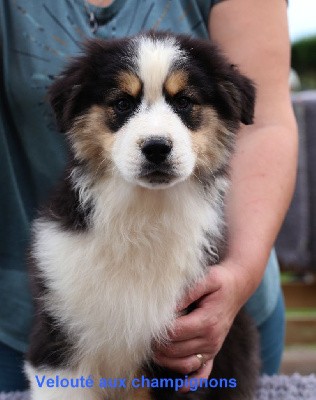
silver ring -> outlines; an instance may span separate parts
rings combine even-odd
[[[196,357],[199,359],[200,363],[200,369],[203,365],[204,368],[206,365],[204,358],[202,354],[198,353],[197,355],[196,353]]]

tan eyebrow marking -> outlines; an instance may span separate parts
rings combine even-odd
[[[131,95],[131,96],[136,97],[138,96],[142,88],[142,86],[141,82],[137,76],[131,72],[124,71],[119,73],[118,78],[119,87],[122,91],[126,92]]]
[[[167,91],[169,95],[173,96],[175,95],[182,90],[186,88],[188,80],[188,76],[187,72],[179,70],[172,72],[167,78],[164,85],[165,86],[165,90]]]

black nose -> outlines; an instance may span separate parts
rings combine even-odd
[[[157,137],[159,138],[150,138],[145,141],[142,145],[141,150],[142,152],[145,156],[147,160],[153,163],[158,164],[162,163],[165,160],[172,149],[172,145],[170,141],[164,138]]]

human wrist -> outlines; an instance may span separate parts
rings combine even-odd
[[[221,264],[228,272],[232,279],[237,301],[240,307],[243,306],[255,291],[259,285],[263,277],[270,252],[268,251],[262,251],[260,255],[252,254],[245,254],[241,252],[234,254],[230,253]]]

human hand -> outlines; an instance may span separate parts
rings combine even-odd
[[[177,318],[169,337],[171,341],[166,345],[157,346],[154,355],[155,362],[162,366],[184,374],[191,374],[189,378],[208,378],[212,370],[214,358],[220,349],[232,324],[235,317],[245,300],[244,295],[239,289],[238,278],[236,277],[230,261],[226,261],[219,265],[210,267],[209,271],[205,278],[192,289],[184,298],[178,308],[179,311],[183,310],[195,301],[197,307],[190,313]],[[202,360],[196,355],[201,354],[203,358]],[[183,391],[189,390],[189,388],[184,388]]]

